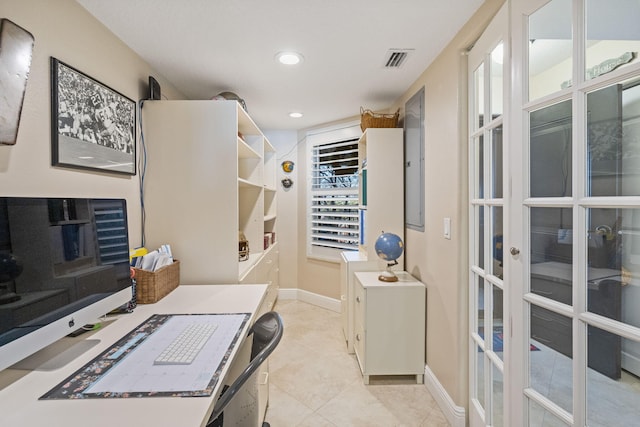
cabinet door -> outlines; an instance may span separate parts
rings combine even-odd
[[[393,375],[412,374],[423,375],[424,366],[425,289],[421,286],[411,286],[401,287],[396,284],[388,286],[367,287],[366,291],[365,330],[365,337],[366,369],[368,374]]]
[[[366,293],[364,288],[358,280],[355,280],[354,287],[354,302],[353,306],[354,312],[354,331],[353,348],[363,373],[367,373],[367,366],[366,357],[367,359],[365,340],[366,336],[365,329],[366,316],[365,315]]]

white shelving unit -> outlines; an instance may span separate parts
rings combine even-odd
[[[354,327],[355,323],[354,312],[354,271],[378,271],[386,268],[386,264],[376,256],[374,247],[376,239],[382,231],[396,234],[404,239],[404,183],[403,128],[369,128],[363,134],[358,143],[358,155],[360,168],[359,205],[361,218],[364,222],[360,229],[362,236],[358,252],[348,251],[342,252],[341,263],[341,294],[343,331],[346,339],[348,353],[354,353]],[[404,254],[393,269],[404,270]]]
[[[171,244],[174,254],[181,262],[181,284],[248,283],[245,277],[265,256],[264,233],[276,232],[276,151],[250,117],[236,101],[187,100],[183,101],[146,101],[142,110],[147,158],[147,168],[144,187],[146,220],[145,225],[146,247],[153,248],[165,243]],[[244,234],[249,243],[250,255],[247,261],[239,261],[239,231]],[[254,275],[257,282],[262,278]]]

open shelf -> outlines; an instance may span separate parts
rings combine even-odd
[[[276,216],[276,151],[240,104],[234,101],[165,101],[159,100],[144,106],[144,133],[149,142],[148,151],[156,160],[148,170],[145,204],[153,215],[149,215],[146,222],[147,246],[154,246],[169,243],[181,262],[181,282],[187,284],[239,283],[241,278],[263,255],[264,233],[275,232]],[[242,232],[249,243],[250,260],[239,261],[238,233]],[[177,168],[176,174],[167,174],[163,171]]]

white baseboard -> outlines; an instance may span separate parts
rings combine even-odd
[[[278,299],[289,300],[298,300],[330,310],[339,313],[341,312],[341,304],[340,300],[335,299],[320,295],[307,291],[295,288],[288,288],[286,289],[280,288],[278,294]]]
[[[452,427],[465,427],[466,423],[466,415],[464,407],[457,406],[434,374],[428,366],[425,366],[425,385],[442,411],[445,416]]]

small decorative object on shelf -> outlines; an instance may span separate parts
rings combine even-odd
[[[404,246],[402,239],[398,235],[391,233],[387,233],[383,232],[377,239],[375,243],[375,251],[378,257],[386,261],[387,261],[387,268],[383,273],[379,275],[378,280],[386,282],[394,282],[398,281],[397,275],[390,268],[398,264],[397,260],[403,254]]]
[[[249,243],[244,234],[241,230],[239,233],[239,261],[245,261],[249,259]]]
[[[391,114],[377,113],[372,111],[368,109],[361,108],[361,129],[363,132],[368,128],[396,128],[398,123],[399,113],[399,108],[395,113]]]
[[[284,188],[286,189],[290,188],[293,184],[293,182],[290,178],[286,177],[281,180],[281,182]]]
[[[289,160],[285,160],[287,161],[283,161],[281,165],[284,172],[286,173],[290,173],[293,171],[294,167],[294,162]]]
[[[244,100],[240,96],[233,92],[226,91],[220,93],[212,98],[212,100],[236,100],[242,107],[246,112],[248,112],[246,104]]]

